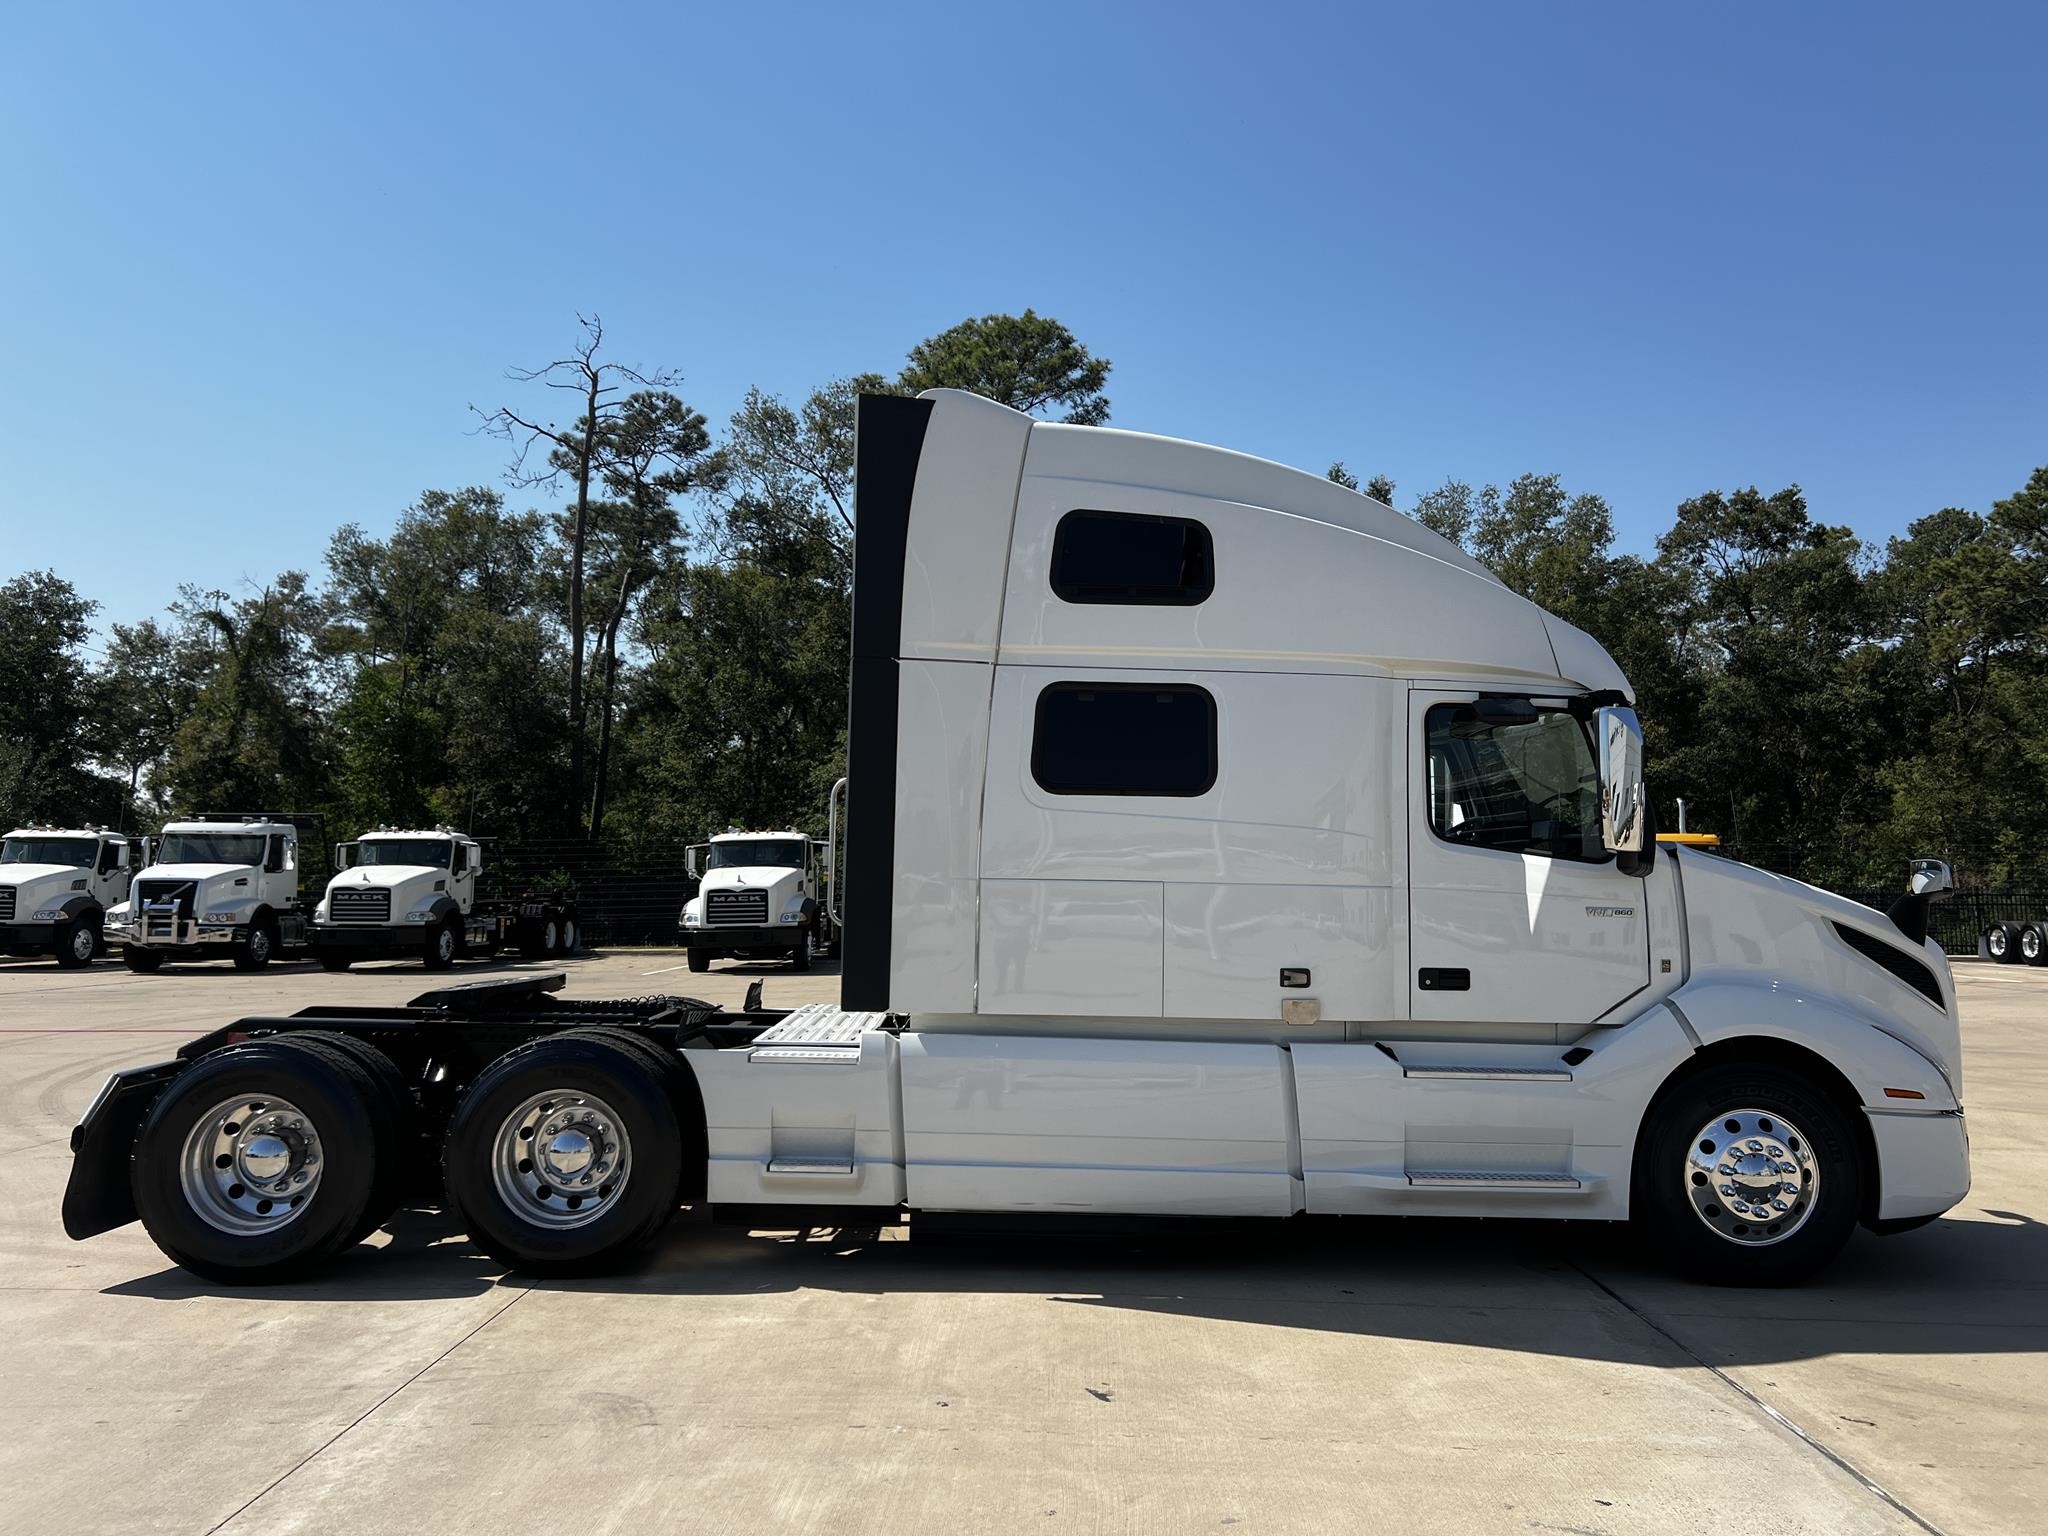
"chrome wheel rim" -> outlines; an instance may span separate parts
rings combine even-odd
[[[576,925],[572,922],[565,922],[561,932],[560,947],[564,953],[574,952],[576,941]]]
[[[89,961],[93,956],[96,948],[94,935],[91,929],[80,925],[73,930],[70,940],[70,948],[75,958],[81,961]]]
[[[452,961],[456,951],[455,937],[452,930],[444,926],[437,934],[436,943],[437,958],[444,962]]]
[[[631,1173],[630,1138],[616,1112],[603,1100],[580,1090],[557,1088],[531,1096],[502,1121],[492,1144],[492,1172],[499,1196],[515,1214],[536,1225],[557,1229],[577,1229],[598,1219],[620,1200]]]
[[[251,932],[247,941],[248,954],[251,960],[259,964],[265,962],[269,958],[271,947],[270,939],[266,930],[259,928]]]
[[[545,925],[542,938],[542,947],[545,952],[553,953],[558,949],[559,933],[557,925],[553,920],[549,920]]]
[[[284,1099],[256,1096],[240,1096],[220,1103],[196,1121],[185,1142],[180,1161],[181,1188],[189,1207],[210,1226],[232,1235],[260,1235],[282,1227],[298,1217],[318,1190],[324,1160],[318,1130],[302,1110]]]
[[[2008,947],[2008,934],[2001,928],[1993,928],[1987,936],[1987,948],[1992,957],[2003,957]]]
[[[1746,1108],[1728,1111],[1707,1122],[1694,1135],[1681,1175],[1686,1199],[1700,1221],[1726,1241],[1741,1247],[1769,1246],[1791,1238],[1809,1219],[1820,1195],[1821,1169],[1806,1135],[1776,1112]]]
[[[2037,929],[2029,929],[2022,932],[2020,944],[2022,957],[2031,961],[2039,957],[2043,942],[2042,934]]]

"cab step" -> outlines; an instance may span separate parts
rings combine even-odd
[[[1585,1185],[1579,1177],[1566,1173],[1528,1172],[1412,1171],[1406,1173],[1408,1185],[1436,1189],[1524,1189],[1555,1192],[1582,1189]]]

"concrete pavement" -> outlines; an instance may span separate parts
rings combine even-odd
[[[1516,1224],[1363,1222],[1214,1227],[1154,1242],[940,1244],[872,1236],[741,1235],[684,1217],[633,1274],[537,1286],[507,1278],[429,1213],[409,1213],[316,1284],[268,1291],[224,1291],[168,1267],[137,1226],[73,1245],[57,1222],[69,1127],[109,1069],[151,1059],[228,1018],[341,1000],[399,1002],[436,983],[414,966],[364,966],[344,979],[297,966],[249,977],[219,965],[149,976],[0,964],[0,1243],[0,1533],[205,1532],[905,1532],[1998,1532],[2048,1528],[2042,1425],[2048,1421],[2048,1207],[2037,1187],[2048,1135],[2048,972],[1961,965],[1975,1190],[1957,1213],[1916,1234],[1857,1241],[1834,1269],[1798,1291],[1720,1292],[1669,1280],[1613,1232]],[[693,977],[670,951],[574,961],[570,991],[592,997],[679,991],[734,1004],[757,976],[774,1006],[834,997],[836,977],[724,966]]]

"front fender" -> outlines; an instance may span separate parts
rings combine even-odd
[[[1704,1046],[1747,1037],[1771,1038],[1807,1048],[1834,1065],[1850,1083],[1866,1108],[1927,1113],[1951,1112],[1960,1107],[1946,1077],[1932,1060],[1888,1031],[1881,1020],[1866,1016],[1841,1000],[1802,995],[1783,985],[1720,980],[1682,987],[1668,999]],[[1886,1088],[1920,1093],[1921,1099],[1889,1097]]]

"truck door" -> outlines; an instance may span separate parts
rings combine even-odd
[[[1414,1020],[1578,1024],[1597,1019],[1649,983],[1648,928],[1641,880],[1621,873],[1600,842],[1598,785],[1589,727],[1558,697],[1515,697],[1417,689],[1409,694],[1410,1013]]]
[[[115,905],[126,897],[131,874],[129,863],[129,845],[125,839],[102,839],[99,844],[97,860],[93,880],[94,896],[103,909]]]

